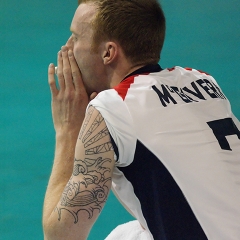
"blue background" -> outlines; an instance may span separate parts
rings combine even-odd
[[[20,239],[37,240],[43,239],[41,221],[43,199],[52,164],[54,147],[54,133],[52,124],[50,104],[50,94],[47,82],[47,67],[50,62],[56,62],[56,54],[69,37],[71,20],[77,5],[77,1],[51,0],[32,0],[12,1],[1,0],[0,7],[0,113],[0,191],[0,240]],[[160,65],[164,68],[179,65],[185,67],[190,67],[206,71],[215,77],[226,95],[231,102],[235,115],[240,119],[240,86],[239,82],[240,36],[240,0],[201,0],[197,1],[189,0],[161,0],[167,20],[167,34]],[[113,228],[133,218],[123,209],[111,193],[109,200],[91,233],[89,240],[103,240]]]

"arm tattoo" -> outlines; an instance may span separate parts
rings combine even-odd
[[[61,214],[62,210],[66,210],[71,213],[74,218],[74,223],[78,223],[78,212],[82,210],[88,211],[89,219],[93,217],[93,212],[96,208],[100,212],[102,208],[100,204],[105,202],[107,198],[109,191],[108,187],[106,185],[107,181],[111,181],[111,177],[107,177],[105,172],[110,172],[109,168],[104,167],[104,163],[108,161],[109,163],[112,159],[104,159],[104,160],[100,157],[95,160],[85,161],[75,159],[75,163],[73,173],[73,175],[66,186],[63,192],[59,205],[56,209],[58,212],[58,220],[61,221]],[[81,181],[74,182],[73,176],[79,176],[82,175]],[[90,170],[91,166],[94,166],[96,170]]]
[[[84,160],[79,159],[75,159],[72,176],[66,186],[63,192],[59,203],[55,209],[58,214],[58,220],[61,220],[62,211],[65,210],[69,212],[74,218],[74,223],[78,223],[78,213],[85,210],[88,214],[89,219],[92,219],[94,210],[102,211],[102,204],[106,201],[109,191],[109,186],[111,186],[111,170],[106,166],[114,160],[108,158],[104,158],[99,154],[108,152],[114,150],[109,139],[105,141],[101,140],[101,144],[97,145],[98,141],[109,134],[107,128],[100,125],[103,119],[99,113],[98,115],[84,136],[82,142],[84,142],[94,131],[98,132],[84,144],[85,150],[85,156]],[[92,115],[92,111],[86,118],[86,124],[82,127],[85,128],[89,122]],[[94,147],[87,148],[96,142]],[[81,137],[85,129],[80,133],[80,139]]]
[[[88,141],[84,144],[84,146],[85,148],[96,142],[102,138],[109,134],[107,127],[106,127]]]
[[[99,126],[103,120],[103,118],[100,113],[99,113],[96,118],[87,132],[84,136],[82,140],[83,144],[90,135],[91,137],[91,135]]]
[[[96,154],[103,153],[113,150],[112,144],[111,142],[107,142],[107,143],[102,144],[93,148],[91,148],[85,151],[86,156],[87,155],[91,155]]]
[[[88,111],[88,113],[84,122],[81,130],[79,135],[79,139],[81,139],[84,132],[89,122],[91,117],[94,110],[93,106],[92,108],[91,106]]]

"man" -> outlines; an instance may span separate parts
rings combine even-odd
[[[177,67],[162,70],[158,63],[165,35],[165,19],[159,4],[154,0],[86,0],[81,2],[73,18],[71,26],[72,36],[59,53],[57,74],[59,83],[58,89],[54,78],[55,68],[51,63],[48,71],[50,88],[52,95],[52,113],[56,136],[56,145],[54,163],[45,198],[43,214],[44,235],[46,240],[58,239],[86,239],[91,229],[106,201],[111,187],[119,200],[149,234],[149,239],[159,240],[165,239],[184,240],[207,239],[222,240],[239,239],[240,233],[240,124],[231,111],[230,104],[213,78],[208,74],[194,69]]]

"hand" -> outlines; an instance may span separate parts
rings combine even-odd
[[[55,75],[55,68],[53,64],[50,64],[48,71],[48,79],[51,92],[52,96],[52,112],[54,127],[57,134],[72,134],[76,140],[83,120],[85,115],[85,111],[88,104],[90,100],[96,96],[96,93],[93,93],[90,98],[87,94],[84,86],[82,80],[80,70],[73,55],[73,51],[66,46],[63,46],[58,55],[58,68],[57,72],[59,87],[59,89],[57,88],[54,73]],[[70,41],[68,39],[68,44]]]
[[[66,45],[67,48],[68,46],[68,50],[73,50],[73,36],[71,35],[67,41],[65,45]]]

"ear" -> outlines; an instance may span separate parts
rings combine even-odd
[[[104,65],[106,65],[110,64],[117,58],[119,49],[118,50],[118,45],[116,43],[112,42],[108,42],[104,43],[103,51],[102,53],[102,57]]]

